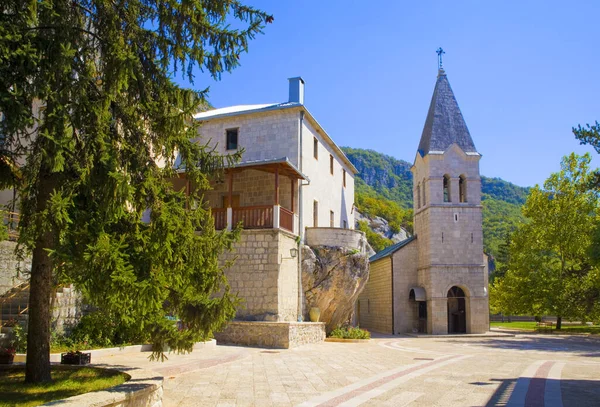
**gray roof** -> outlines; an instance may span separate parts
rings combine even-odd
[[[438,75],[430,106],[419,145],[418,152],[423,156],[431,152],[443,152],[455,142],[465,153],[477,153],[476,149],[444,70],[440,69]]]
[[[373,262],[380,259],[387,257],[391,255],[398,250],[405,246],[409,243],[416,239],[415,235],[410,237],[393,245],[388,247],[369,258],[369,262]]]

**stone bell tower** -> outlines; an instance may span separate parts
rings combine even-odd
[[[414,164],[411,169],[413,175],[414,217],[414,231],[417,237],[418,251],[418,284],[425,289],[427,306],[427,333],[432,334],[461,333],[483,333],[489,329],[489,312],[487,286],[487,269],[484,264],[482,223],[481,184],[479,170],[480,155],[476,149],[444,70],[440,66],[435,87]]]

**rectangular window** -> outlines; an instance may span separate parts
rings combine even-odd
[[[334,159],[332,155],[330,153],[330,174],[333,175],[334,173]]]
[[[318,141],[316,137],[314,137],[313,144],[313,152],[314,158],[318,160]]]
[[[238,147],[238,130],[237,128],[235,129],[227,129],[226,132],[226,149],[229,150],[236,150]]]
[[[334,212],[332,211],[330,211],[330,227],[334,227],[335,218],[334,216]]]
[[[344,168],[343,173],[343,187],[346,187],[346,172]]]
[[[318,201],[315,200],[313,203],[313,227],[318,227]]]
[[[343,220],[343,228],[346,229],[347,229],[347,221],[345,220]]]

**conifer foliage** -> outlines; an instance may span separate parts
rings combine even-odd
[[[0,188],[15,187],[19,193],[21,213],[20,248],[32,254],[26,382],[50,381],[49,346],[52,290],[57,284],[72,282],[96,305],[116,316],[131,328],[151,332],[157,357],[165,344],[179,350],[190,350],[193,342],[209,334],[234,315],[236,300],[230,293],[217,256],[235,240],[236,232],[216,232],[202,193],[210,187],[208,177],[239,156],[224,157],[192,140],[199,132],[191,117],[205,102],[205,93],[178,87],[172,80],[174,73],[193,80],[192,70],[196,65],[216,78],[237,66],[250,41],[273,17],[234,0],[8,0],[0,2],[0,122]],[[190,181],[190,195],[173,189],[168,178],[177,178],[183,170]],[[181,321],[179,328],[166,316],[177,316]],[[143,215],[150,209],[150,222],[144,222]]]

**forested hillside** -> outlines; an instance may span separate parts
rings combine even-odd
[[[411,163],[371,150],[342,147],[343,150],[359,172],[355,182],[356,192],[355,200],[359,211],[365,215],[373,217],[379,216],[387,220],[392,228],[403,227],[412,233],[412,175],[410,171]],[[504,241],[507,233],[513,229],[515,224],[523,220],[520,210],[521,206],[525,201],[530,188],[520,187],[498,178],[489,178],[482,176],[484,250],[493,256],[497,255],[499,245]],[[381,247],[381,241],[377,241],[377,246]],[[366,225],[360,225],[363,230]]]

